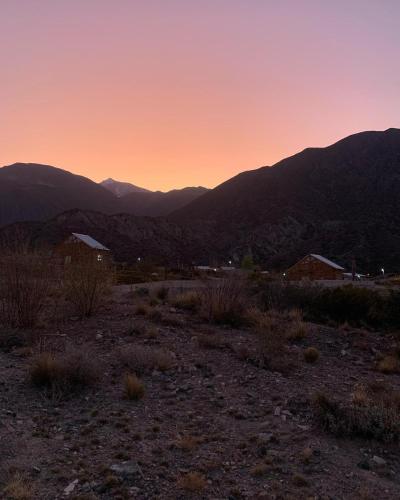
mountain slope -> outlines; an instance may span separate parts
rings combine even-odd
[[[111,178],[108,178],[99,183],[102,186],[112,192],[115,196],[120,197],[124,196],[130,193],[145,192],[151,192],[144,188],[139,187],[130,183],[126,182],[117,181]]]
[[[257,259],[271,266],[285,266],[311,251],[336,259],[349,266],[353,255],[364,269],[372,271],[382,266],[400,268],[400,258],[398,251],[400,240],[400,129],[390,129],[383,132],[365,132],[348,137],[326,148],[309,148],[272,166],[239,174],[188,205],[183,209],[172,214],[171,219],[181,223],[196,223],[199,227],[205,224],[213,229],[217,251],[239,257],[250,248]]]
[[[165,216],[185,206],[189,203],[208,192],[208,189],[201,187],[188,187],[182,189],[172,190],[168,192],[138,192],[127,194],[120,199],[120,203],[121,211],[140,216]]]
[[[37,220],[47,219],[67,209],[76,208],[98,210],[108,213],[115,211],[116,197],[100,185],[84,177],[72,174],[64,170],[45,165],[18,163],[0,168],[0,226],[16,221]]]
[[[0,247],[4,245],[9,248],[13,248],[13,244],[30,243],[34,246],[52,248],[59,243],[73,232],[88,234],[109,248],[112,252],[114,259],[121,262],[136,263],[139,256],[145,262],[164,263],[173,266],[183,263],[190,264],[193,259],[209,257],[205,242],[198,237],[196,231],[190,228],[184,227],[162,218],[141,217],[125,214],[107,215],[99,212],[75,209],[67,211],[45,222],[27,222],[11,224],[0,229]]]

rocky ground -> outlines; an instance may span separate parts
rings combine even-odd
[[[36,352],[23,348],[0,352],[0,479],[4,498],[69,499],[182,499],[193,498],[220,499],[395,499],[400,497],[400,452],[398,444],[358,438],[338,438],[323,430],[313,416],[311,399],[318,390],[344,399],[359,382],[382,381],[398,389],[399,374],[384,375],[373,368],[379,352],[388,352],[396,339],[390,335],[347,328],[337,329],[308,323],[305,338],[289,343],[290,367],[284,374],[262,368],[243,355],[243,349],[256,349],[256,335],[250,328],[236,329],[209,325],[195,314],[179,310],[167,303],[138,308],[138,303],[151,301],[128,292],[116,294],[95,317],[85,320],[68,317],[57,327],[43,329],[45,348],[60,351],[76,346],[98,364],[102,376],[93,386],[67,397],[46,395],[29,382],[28,371]],[[174,363],[164,371],[156,369],[143,375],[144,397],[136,401],[124,398],[123,383],[126,367],[122,366],[119,353],[134,345],[169,351]],[[313,364],[304,362],[303,352],[309,345],[319,349],[320,358]]]

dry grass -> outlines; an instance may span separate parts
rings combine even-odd
[[[144,385],[139,378],[135,375],[131,374],[127,374],[124,379],[124,398],[131,400],[138,400],[144,397],[145,390]]]
[[[194,291],[187,291],[172,297],[171,304],[177,308],[192,311],[198,310],[201,300],[201,298],[198,292]]]
[[[34,492],[31,484],[19,474],[16,474],[9,480],[3,489],[4,498],[11,500],[29,500],[34,498]]]
[[[94,363],[87,353],[75,350],[72,350],[62,355],[56,355],[49,353],[43,353],[36,358],[30,367],[29,372],[31,382],[36,386],[48,390],[54,395],[63,395],[75,392],[94,383],[98,378],[98,370]]]
[[[300,474],[295,474],[292,479],[293,484],[298,487],[307,487],[309,484],[308,480],[302,475]]]
[[[135,312],[134,310],[135,315],[143,316],[147,316],[150,313],[151,309],[149,305],[142,303],[143,304],[138,304],[135,308]]]
[[[400,361],[397,355],[387,355],[380,360],[377,365],[377,370],[381,372],[381,373],[388,374],[400,373]]]
[[[115,279],[113,268],[107,262],[103,261],[99,262],[90,255],[89,256],[81,255],[76,257],[75,261],[65,267],[64,285],[66,297],[74,307],[76,314],[82,317],[88,317],[92,315],[96,312],[110,292],[111,286]]]
[[[390,388],[382,384],[375,383],[367,385],[357,385],[348,401],[339,401],[330,398],[323,394],[317,394],[314,399],[314,412],[321,425],[327,430],[339,436],[372,438],[384,441],[398,441],[400,437],[400,393],[394,391]]]
[[[204,289],[199,292],[200,300],[200,310],[203,317],[209,321],[219,324],[229,324],[235,326],[242,325],[245,319],[246,305],[246,299],[244,282],[237,278],[225,279],[216,282],[210,281]]]
[[[1,255],[0,260],[0,316],[3,323],[12,327],[23,328],[31,328],[37,325],[45,307],[46,301],[57,282],[57,269],[47,256],[32,252],[17,252],[12,254]]]
[[[287,360],[287,332],[286,325],[280,314],[272,310],[264,313],[258,310],[253,309],[250,314],[251,321],[257,335],[258,344],[257,351],[258,362],[263,366],[269,369],[279,371],[286,370],[288,365]]]
[[[297,309],[292,309],[288,314],[288,325],[287,338],[290,340],[300,340],[304,339],[307,335],[307,326],[303,319],[303,315],[301,310]]]
[[[201,438],[189,435],[184,435],[186,436],[179,436],[175,442],[175,446],[180,449],[186,451],[191,451],[198,447],[203,441]]]
[[[160,371],[164,372],[170,369],[174,366],[175,360],[171,353],[163,349],[157,349],[145,346],[131,345],[119,350],[119,358],[124,366],[138,375],[150,372],[156,369]]]
[[[197,472],[190,472],[183,475],[178,479],[178,486],[186,491],[191,492],[199,492],[205,489],[207,485],[207,481],[203,475]]]
[[[267,464],[263,463],[262,463],[254,466],[250,471],[250,475],[251,475],[254,477],[261,477],[268,473],[268,472],[270,469],[270,468]]]
[[[305,349],[303,353],[304,359],[306,362],[311,364],[316,362],[319,358],[320,355],[319,350],[313,347],[309,347]]]

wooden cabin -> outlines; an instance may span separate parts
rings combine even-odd
[[[298,281],[302,279],[319,280],[336,280],[343,279],[344,268],[328,259],[318,254],[309,254],[295,264],[286,271],[285,275],[288,280]]]
[[[101,262],[111,261],[111,253],[109,249],[93,238],[91,236],[77,233],[73,233],[56,247],[54,253],[61,258],[65,264],[69,264],[69,263],[83,260],[92,259]]]

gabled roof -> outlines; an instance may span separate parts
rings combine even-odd
[[[109,251],[109,249],[90,236],[88,235],[81,234],[77,233],[72,233],[73,236],[78,239],[84,243],[88,246],[94,249],[101,250]]]
[[[328,259],[320,255],[316,254],[310,254],[310,256],[331,267],[338,270],[344,270],[344,268],[335,263]]]

